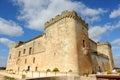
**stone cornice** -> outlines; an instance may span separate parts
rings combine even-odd
[[[51,25],[57,22],[62,19],[67,17],[70,18],[75,18],[73,19],[77,20],[82,23],[82,25],[86,27],[88,30],[88,25],[85,21],[80,18],[82,17],[79,17],[75,11],[64,11],[60,14],[62,15],[58,15],[54,18],[50,19],[50,21],[47,21],[45,24],[45,29]]]
[[[108,42],[101,42],[96,44],[98,45],[96,46],[107,45],[111,48],[111,44]]]

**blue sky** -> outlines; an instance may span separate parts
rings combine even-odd
[[[120,58],[120,14],[120,0],[0,0],[0,66],[5,66],[6,64],[8,54],[10,45],[16,42],[21,41],[26,41],[30,39],[43,33],[44,31],[44,23],[53,17],[65,10],[75,10],[78,14],[80,16],[89,24],[89,37],[94,40],[94,41],[99,42],[107,41],[111,43],[112,47],[113,55],[115,60],[115,64],[116,66],[120,66],[119,58]]]

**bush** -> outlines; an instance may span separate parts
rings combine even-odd
[[[59,72],[59,69],[58,68],[54,68],[53,71],[54,72]]]
[[[51,70],[49,69],[47,69],[46,72],[51,72]]]
[[[88,70],[85,70],[83,74],[84,76],[88,76],[89,72]]]
[[[68,72],[72,72],[71,68]]]
[[[98,71],[94,70],[93,69],[92,74],[96,74],[97,72]]]
[[[107,74],[112,74],[112,71],[111,70],[107,70]]]

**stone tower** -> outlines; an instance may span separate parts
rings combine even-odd
[[[97,43],[89,39],[88,32],[88,24],[83,20],[79,17],[75,11],[65,11],[45,23],[45,30],[44,34],[38,36],[30,40],[23,42],[19,41],[21,42],[15,44],[12,46],[11,46],[8,58],[7,67],[7,69],[5,70],[11,71],[11,70],[17,73],[19,72],[22,73],[22,71],[30,71],[35,72],[35,74],[39,71],[44,73],[45,71],[45,75],[48,70],[53,71],[56,69],[57,69],[61,72],[78,72],[77,75],[81,73],[82,74],[87,71],[92,72],[93,68],[94,70],[98,70],[100,68],[104,71],[109,69],[111,66],[111,70],[114,67],[112,53],[110,44],[106,42],[102,43]]]
[[[114,67],[114,63],[112,54],[111,45],[107,42],[103,42],[101,43],[97,43],[97,48],[98,54],[103,54],[107,56],[108,56],[110,65],[110,67],[111,71]]]
[[[67,11],[63,11],[61,15],[57,15],[54,19],[49,20],[51,21],[45,23],[46,43],[46,54],[51,55],[48,57],[52,58],[48,61],[48,63],[52,63],[56,64],[53,66],[56,67],[63,71],[67,71],[72,70],[74,72],[78,72],[86,70],[91,70],[92,67],[91,62],[91,57],[88,50],[89,50],[89,44],[88,29],[88,25],[78,16],[76,12],[72,11],[73,12]]]

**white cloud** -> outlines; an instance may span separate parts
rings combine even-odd
[[[113,45],[112,50],[120,50],[120,39],[116,39],[111,42],[114,46]]]
[[[86,8],[85,4],[82,12],[81,10],[82,15],[87,16],[92,16],[99,15],[99,14],[107,12],[107,11],[100,8],[96,9]]]
[[[15,42],[6,38],[0,38],[0,43],[1,43],[9,47],[13,44],[15,43]]]
[[[99,41],[103,35],[107,32],[108,29],[109,31],[109,26],[102,27],[100,26],[95,26],[91,28],[90,27],[89,34],[90,38],[96,41]]]
[[[120,67],[120,55],[115,56],[114,57],[113,56],[114,60],[115,67]]]
[[[117,10],[113,10],[109,16],[111,18],[113,18],[120,17],[120,5],[119,8]]]
[[[20,36],[24,33],[21,27],[14,22],[10,20],[8,21],[2,18],[0,18],[0,34],[2,34],[12,36]]]
[[[1,56],[0,55],[0,60],[5,60],[6,58],[7,57]]]
[[[0,67],[5,67],[6,65],[7,59],[8,58],[4,56],[0,56]]]
[[[89,34],[90,38],[96,41],[98,41],[102,38],[103,34],[104,36],[106,32],[111,31],[117,28],[120,28],[120,20],[118,23],[114,24],[110,25],[112,24],[107,24],[102,26],[104,27],[100,26],[94,26],[89,29]]]
[[[114,51],[115,50],[120,50],[120,46],[112,46],[112,50]]]
[[[120,45],[120,39],[115,39],[117,40],[112,41],[112,44],[116,44]]]
[[[90,21],[96,21],[94,20],[98,21],[95,19],[99,19],[100,17],[98,18],[99,15],[102,14],[106,12],[107,11],[100,8],[96,9],[94,9],[90,8],[85,5],[81,2],[68,0],[34,0],[36,1],[32,0],[13,0],[14,3],[20,7],[20,16],[19,14],[18,19],[25,21],[26,21],[26,26],[31,29],[38,30],[43,30],[44,28],[44,23],[50,19],[51,18],[55,16],[65,10],[74,10],[81,14],[81,16],[85,16],[84,17],[88,16]]]

